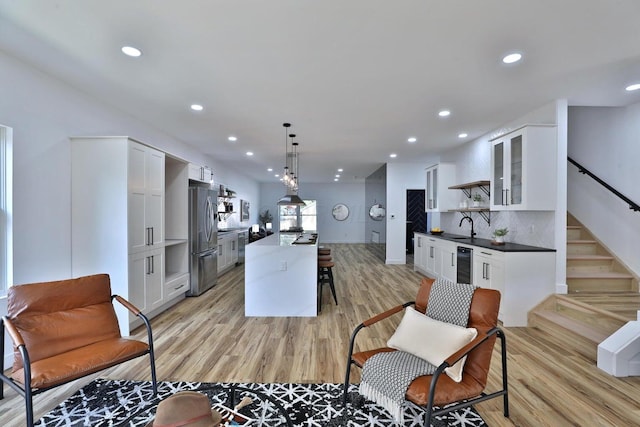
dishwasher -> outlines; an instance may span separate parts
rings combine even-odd
[[[458,246],[457,253],[457,283],[472,284],[472,259],[473,249],[466,247]]]

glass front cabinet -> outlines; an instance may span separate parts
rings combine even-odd
[[[491,164],[491,205],[490,210],[554,210],[556,206],[557,184],[557,158],[556,125],[527,125],[491,140],[492,147]]]

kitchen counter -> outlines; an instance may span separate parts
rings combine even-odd
[[[275,233],[250,244],[246,246],[245,275],[245,316],[276,317],[317,316],[317,243],[314,235],[307,233]]]
[[[439,234],[423,233],[416,233],[435,238],[437,238],[457,243],[461,245],[469,245],[502,252],[555,252],[555,249],[540,247],[519,244],[507,242],[503,245],[494,245],[490,239],[478,238],[472,238],[465,236],[448,233]]]
[[[489,239],[473,238],[447,233],[436,235],[421,233],[415,233],[414,269],[430,277],[441,278],[456,282],[461,275],[463,281],[469,281],[476,286],[498,290],[501,294],[501,301],[498,315],[504,326],[527,326],[527,313],[554,292],[556,287],[556,251],[552,249],[509,243],[502,245],[493,245]],[[472,251],[458,251],[461,247],[472,249]]]

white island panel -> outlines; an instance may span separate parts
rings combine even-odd
[[[317,313],[317,244],[291,244],[300,235],[276,233],[246,246],[245,271],[245,316],[272,317],[315,317]],[[304,241],[308,235],[303,235],[299,241]]]

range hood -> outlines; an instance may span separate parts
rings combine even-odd
[[[297,194],[293,193],[287,193],[286,195],[279,199],[278,203],[276,204],[281,205],[292,205],[303,206],[307,205],[305,203]]]

